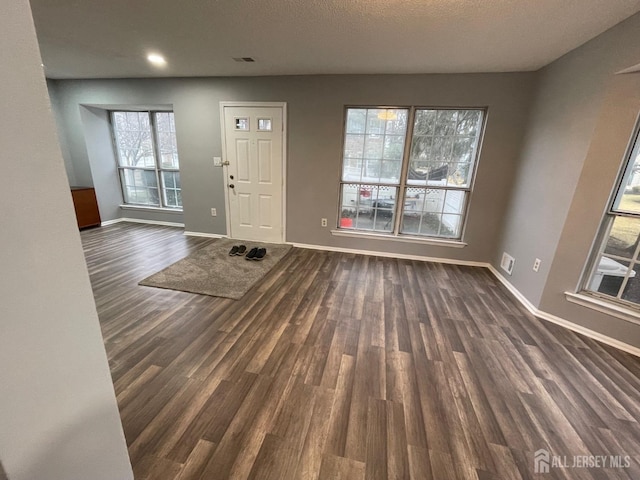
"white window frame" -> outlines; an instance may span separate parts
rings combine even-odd
[[[180,168],[168,168],[162,166],[160,147],[158,143],[158,135],[156,118],[156,114],[161,113],[169,113],[174,114],[173,110],[130,110],[118,109],[116,110],[109,110],[109,120],[111,133],[123,202],[123,206],[156,209],[162,209],[174,212],[181,212],[184,208],[180,206],[168,205],[166,190],[175,190],[177,196],[177,190],[183,190],[173,187],[165,187],[163,172],[180,174]],[[154,163],[154,167],[135,166],[135,167],[123,165],[120,159],[113,118],[115,113],[130,113],[128,112],[141,113],[145,113],[148,115],[151,134],[151,141]],[[155,172],[156,181],[158,192],[159,203],[155,204],[127,202],[127,197],[125,193],[125,184],[124,171],[137,171],[135,170],[151,171]]]
[[[612,228],[616,218],[634,218],[640,220],[640,214],[620,209],[615,207],[618,197],[623,194],[626,188],[635,163],[634,153],[640,152],[640,119],[638,119],[631,136],[620,167],[616,181],[610,195],[606,210],[603,217],[599,231],[594,241],[588,261],[580,285],[578,296],[583,295],[594,299],[603,306],[608,304],[615,308],[616,305],[636,312],[636,315],[640,314],[640,304],[623,299],[622,296],[634,270],[634,266],[640,263],[640,241],[637,241],[633,254],[629,258],[605,252]],[[626,273],[623,278],[616,297],[590,289],[598,269],[602,257],[607,257],[614,261],[629,263]]]
[[[413,241],[454,246],[466,246],[463,240],[468,218],[468,211],[482,148],[488,113],[488,107],[450,106],[395,106],[345,105],[344,110],[342,132],[342,155],[339,180],[338,179],[339,191],[337,221],[336,230],[332,230],[332,234],[340,236],[357,236],[377,238],[387,238],[402,241],[415,242]],[[470,167],[472,171],[470,172],[468,185],[459,187],[444,185],[413,185],[408,183],[408,174],[416,112],[420,110],[433,110],[437,111],[446,110],[472,110],[481,112],[481,123],[478,133],[478,141]],[[407,110],[408,114],[402,160],[402,166],[399,183],[395,184],[388,183],[352,182],[343,180],[344,152],[347,133],[347,117],[350,109],[396,109]],[[402,224],[402,215],[405,208],[405,197],[407,188],[419,188],[443,190],[463,191],[465,195],[464,205],[461,214],[461,223],[458,236],[440,236],[415,233],[404,233],[400,231]],[[389,187],[399,189],[395,201],[394,224],[391,232],[341,227],[340,223],[343,207],[343,188],[344,184],[356,184],[374,187]]]

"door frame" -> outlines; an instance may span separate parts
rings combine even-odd
[[[225,108],[230,107],[281,108],[282,112],[282,172],[281,185],[282,231],[281,233],[282,243],[286,243],[286,214],[287,200],[286,196],[287,136],[287,102],[257,102],[235,101],[219,101],[220,112],[222,151],[222,158],[224,182],[225,194],[225,211],[227,236],[231,238],[230,212],[229,195],[229,176],[226,155],[227,151],[226,136]]]

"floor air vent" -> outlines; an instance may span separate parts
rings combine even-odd
[[[504,251],[502,258],[501,263],[500,265],[502,269],[510,275],[512,274],[513,269],[515,261],[514,258],[505,252]]]

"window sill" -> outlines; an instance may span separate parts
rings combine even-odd
[[[607,314],[635,324],[640,325],[640,312],[633,309],[604,300],[588,294],[589,293],[579,293],[565,292],[565,296],[567,301]]]
[[[424,244],[444,247],[459,248],[463,248],[467,246],[467,243],[457,240],[436,239],[403,235],[402,236],[398,235],[379,233],[374,233],[346,230],[331,230],[331,235],[338,236],[381,240],[396,241],[408,243]]]
[[[169,208],[148,206],[138,205],[134,205],[120,204],[120,208],[124,210],[128,210],[149,211],[163,213],[182,214],[184,209],[173,209]]]

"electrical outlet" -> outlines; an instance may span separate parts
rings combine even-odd
[[[211,208],[211,215],[212,217],[216,217],[217,215],[217,209],[215,208]]]
[[[327,219],[328,218],[322,218],[321,221],[321,226],[323,227],[327,227],[328,224]]]
[[[537,258],[536,258],[533,265],[533,271],[538,272],[539,269],[541,264],[541,260]]]

